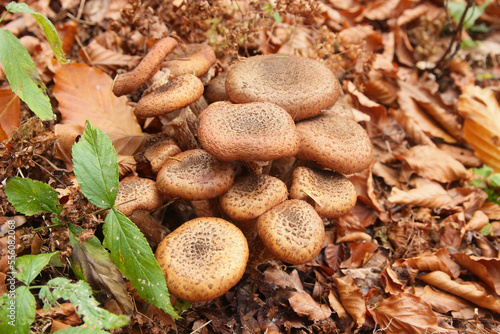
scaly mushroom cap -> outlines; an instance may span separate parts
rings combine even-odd
[[[171,157],[181,153],[181,150],[178,146],[175,140],[164,133],[161,133],[148,139],[146,143],[146,147],[143,154],[144,156],[150,163],[153,173],[157,173],[161,168]]]
[[[156,252],[156,258],[164,273],[169,291],[177,297],[191,302],[208,301],[223,295],[241,279],[244,273],[249,254],[247,242],[242,232],[234,225],[220,218],[205,217],[194,219],[184,223],[165,238],[159,245]]]
[[[300,147],[296,157],[303,159],[312,160],[323,166],[344,174],[350,174],[359,172],[369,167],[373,160],[372,144],[368,135],[361,125],[350,119],[333,115],[322,114],[311,119],[298,122],[296,126],[300,139]]]
[[[326,109],[334,105],[338,98],[340,90],[338,80],[329,68],[317,61],[296,55],[261,55],[244,59],[231,67],[225,84],[227,93],[231,101],[238,103],[244,103],[261,101],[275,103],[287,110],[295,121],[312,117],[319,114],[322,109]]]
[[[295,155],[298,149],[298,138],[293,120],[285,110],[275,104],[264,102],[260,102],[237,105],[226,102],[217,102],[212,104],[201,113],[198,118],[198,138],[203,148],[218,159],[226,161],[236,160],[249,161],[267,161]]]
[[[232,163],[220,161],[202,149],[196,149],[183,152],[173,157],[163,165],[157,176],[156,185],[160,192],[172,198],[178,197],[189,200],[204,200],[214,198],[227,191],[233,185],[235,174],[235,168]]]
[[[211,79],[206,87],[205,92],[205,97],[209,103],[213,103],[219,101],[225,101],[229,100],[225,88],[225,81],[227,77],[228,73],[226,70],[225,72],[218,74],[215,78]]]
[[[155,181],[135,176],[131,176],[125,178],[120,181],[117,195],[115,203],[117,204],[124,203],[117,206],[117,209],[122,212],[125,216],[129,216],[136,210],[143,210],[152,211],[157,209],[163,204],[164,198],[162,194],[157,190]],[[131,201],[125,204],[127,201]]]
[[[224,194],[220,196],[220,201],[221,209],[231,218],[237,221],[244,221],[258,218],[262,214],[276,205],[286,200],[288,195],[288,191],[284,182],[277,178],[266,174],[250,174],[236,180],[232,187]]]
[[[293,173],[293,181],[290,190],[290,198],[303,200],[313,205],[315,209],[321,217],[330,218],[338,217],[349,213],[356,204],[357,196],[356,190],[353,184],[344,175],[327,170],[315,170],[304,167],[297,167]]]
[[[204,87],[200,79],[192,74],[184,74],[173,79],[140,99],[136,105],[134,110],[135,114],[138,118],[143,118],[159,116],[185,107],[196,101],[203,95]]]
[[[163,68],[166,68],[170,70],[170,79],[186,73],[195,74],[198,78],[205,74],[216,61],[215,52],[211,46],[204,44],[187,44],[185,52],[181,52],[177,55],[171,54],[167,57],[167,61],[163,64]]]
[[[306,263],[314,259],[320,253],[325,237],[325,232],[323,222],[321,218],[311,205],[304,201],[300,200],[292,199],[277,205],[259,217],[256,226],[257,232],[262,242],[271,254],[284,262],[297,265]]]

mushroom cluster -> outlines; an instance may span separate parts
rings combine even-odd
[[[156,133],[140,157],[142,163],[150,163],[147,186],[155,182],[155,200],[160,199],[186,211],[186,202],[192,215],[184,215],[180,225],[167,227],[173,231],[159,243],[156,254],[172,295],[190,301],[211,300],[225,293],[240,280],[248,266],[253,267],[272,257],[291,264],[302,264],[312,261],[321,251],[325,237],[324,221],[350,213],[356,202],[356,190],[346,176],[367,169],[373,161],[373,156],[370,138],[362,126],[355,122],[337,102],[340,92],[339,82],[330,69],[320,62],[295,55],[262,55],[239,60],[227,70],[212,78],[216,61],[213,51],[205,45],[187,45],[184,50],[179,49],[176,40],[168,37],[158,41],[138,66],[142,74],[134,76],[133,88],[124,87],[124,81],[131,81],[131,74],[121,74],[115,81],[115,95],[128,94],[144,83],[150,86],[136,105],[135,112],[145,127],[153,122],[162,124],[160,133]],[[130,191],[129,181],[125,178],[120,184],[119,197],[125,200],[138,195],[120,194]],[[142,199],[136,202],[142,209],[145,204]],[[143,81],[138,85],[138,76]]]

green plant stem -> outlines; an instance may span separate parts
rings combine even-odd
[[[59,223],[59,224],[50,225],[48,226],[44,226],[37,228],[33,229],[33,231],[38,231],[43,229],[50,228],[60,227],[64,225],[63,223]]]
[[[5,17],[10,13],[8,12],[6,12],[0,19],[0,24],[2,22]]]

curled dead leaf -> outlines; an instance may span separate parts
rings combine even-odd
[[[15,130],[19,126],[20,122],[20,100],[18,96],[10,89],[0,89],[0,141],[7,139]]]
[[[401,190],[395,187],[392,188],[388,201],[395,203],[432,208],[440,208],[453,206],[454,202],[452,198],[444,188],[438,183],[433,181],[429,181],[425,179],[419,179],[416,185],[416,188],[406,191]]]
[[[367,312],[366,303],[360,289],[356,285],[353,279],[349,276],[345,276],[343,277],[334,279],[339,295],[342,305],[349,315],[353,318],[356,323],[358,328],[364,324],[366,317],[366,310]]]
[[[321,321],[327,319],[331,314],[331,310],[327,305],[323,304],[318,304],[310,295],[305,292],[294,293],[296,294],[289,298],[289,302],[295,312],[300,316],[307,316],[310,320],[317,321]]]
[[[436,271],[436,270],[445,272],[456,279],[460,274],[460,266],[453,261],[447,249],[443,248],[434,253],[413,258],[403,259],[399,259],[395,261],[394,266],[400,267],[404,267],[408,266],[412,268],[417,269],[421,271]]]
[[[458,253],[451,255],[458,263],[467,269],[474,274],[484,282],[490,287],[495,290],[496,293],[500,295],[500,259],[495,258],[477,257],[473,256],[469,256],[465,254]]]

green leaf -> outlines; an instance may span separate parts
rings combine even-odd
[[[471,28],[475,23],[477,19],[481,16],[489,2],[488,0],[480,6],[473,4],[468,10],[465,17],[463,24],[463,28],[467,30]],[[455,2],[457,1],[446,1],[446,7],[451,16],[458,25],[462,16],[466,8],[466,1]]]
[[[0,63],[3,65],[7,79],[12,89],[28,106],[41,120],[51,120],[55,118],[52,109],[49,98],[46,92],[46,88],[40,77],[31,57],[26,49],[12,33],[4,29],[0,29]]]
[[[101,244],[98,238],[94,236],[90,239],[83,242],[77,241],[77,235],[81,233],[84,229],[78,229],[69,223],[70,241],[73,251],[71,257],[71,267],[76,276],[80,279],[88,282],[94,290],[102,290],[108,295],[112,295],[116,300],[126,314],[131,314],[134,308],[133,303],[127,290],[126,284],[121,273],[111,258],[109,253]]]
[[[73,283],[69,280],[63,277],[57,277],[52,279],[44,286],[40,289],[39,296],[44,303],[46,308],[50,307],[54,303],[60,298],[68,300],[75,305],[77,314],[82,317],[85,323],[92,328],[99,329],[114,329],[128,324],[128,320],[126,316],[122,315],[116,315],[100,307],[96,299],[92,296],[92,292],[90,286],[86,282],[80,281]]]
[[[109,334],[108,332],[100,330],[93,329],[86,327],[77,327],[73,328],[68,328],[57,331],[54,333],[63,334]]]
[[[500,174],[498,173],[491,175],[490,182],[492,186],[496,188],[500,187]]]
[[[62,49],[62,44],[56,29],[50,20],[41,14],[31,9],[27,4],[23,3],[19,3],[11,2],[6,6],[6,10],[12,13],[17,13],[19,12],[31,14],[41,28],[42,28],[56,58],[61,64],[66,64],[70,61],[66,59],[64,51]]]
[[[109,208],[113,207],[117,196],[119,180],[118,161],[116,152],[109,137],[101,130],[94,127],[87,120],[87,126],[78,143],[73,146],[72,152],[74,169],[75,175],[80,185],[82,192],[88,199],[92,203],[100,208]]]
[[[170,314],[174,319],[178,317],[170,303],[169,295],[164,276],[162,271],[154,256],[152,251],[145,237],[135,224],[118,210],[114,208],[106,216],[103,229],[105,238],[102,244],[111,251],[111,257],[120,270],[131,283],[141,297],[150,303]]]
[[[6,181],[5,192],[9,201],[14,207],[19,212],[30,216],[39,213],[52,213],[58,216],[62,212],[62,207],[59,202],[57,192],[48,185],[42,182],[26,178],[12,177]]]
[[[16,268],[17,270],[14,275],[17,279],[27,285],[30,285],[33,280],[37,277],[45,266],[56,256],[58,260],[59,252],[54,252],[52,253],[47,253],[35,255],[24,255],[16,259]]]
[[[30,334],[30,326],[34,321],[36,313],[36,301],[34,297],[26,286],[21,286],[16,288],[13,293],[8,292],[0,297],[0,333],[26,334]]]

